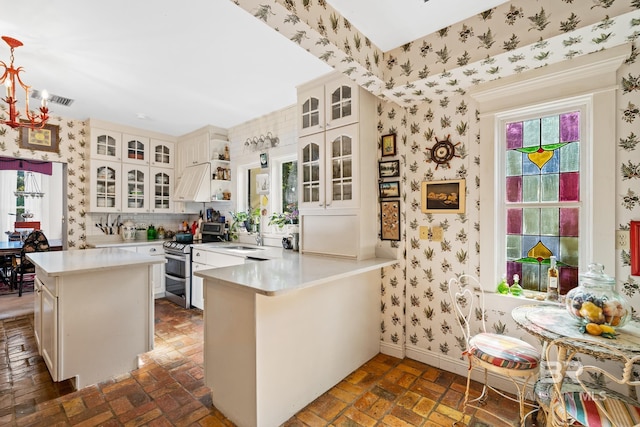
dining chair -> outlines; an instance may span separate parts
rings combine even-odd
[[[632,357],[615,347],[613,340],[611,344],[600,341],[605,339],[559,338],[549,343],[545,352],[543,367],[549,370],[547,377],[553,382],[549,397],[546,426],[551,427],[580,426],[591,427],[640,427],[640,403],[637,399],[636,388],[640,382],[634,375],[634,365],[640,362],[640,353]],[[584,364],[582,360],[586,355],[590,356],[607,354],[607,359],[615,359],[618,363],[613,362],[605,366],[602,359],[590,359],[589,363],[596,361],[599,366],[592,364]]]
[[[488,332],[486,328],[486,315],[483,290],[477,278],[471,275],[462,275],[449,280],[448,284],[450,297],[455,310],[458,323],[462,330],[466,347],[463,351],[462,355],[467,357],[469,364],[463,408],[465,413],[467,406],[487,412],[509,425],[513,423],[493,412],[489,412],[481,406],[491,390],[503,397],[518,403],[519,407],[520,421],[519,425],[524,427],[526,418],[538,409],[534,405],[526,401],[526,388],[528,383],[537,376],[541,357],[540,352],[531,345],[522,340],[510,336]],[[496,388],[489,385],[487,380],[489,372],[505,376],[514,384],[517,391],[516,398],[508,395]],[[475,368],[482,369],[484,376],[482,392],[479,397],[469,400],[472,374]],[[527,412],[527,407],[533,408]]]
[[[25,275],[35,273],[35,267],[26,257],[26,253],[41,252],[49,251],[50,247],[48,240],[45,235],[41,230],[34,230],[26,238],[24,242],[19,256],[15,256],[12,274],[12,283],[15,288],[16,284],[18,288],[18,296],[22,296]]]

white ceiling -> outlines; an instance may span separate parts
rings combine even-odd
[[[98,2],[82,0],[28,1],[0,0],[0,33],[20,40],[25,44],[15,50],[15,65],[24,66],[23,80],[37,90],[47,89],[52,94],[75,99],[71,107],[50,104],[51,115],[82,120],[90,117],[178,136],[209,124],[228,128],[296,103],[295,86],[331,71],[329,66],[228,0],[156,0],[152,2],[113,0]],[[383,50],[398,46],[504,2],[504,0],[428,0],[326,0]],[[0,59],[9,63],[9,48],[0,40]]]
[[[384,52],[388,51],[407,43],[420,38],[504,3],[509,0],[326,0],[333,8],[337,10]]]

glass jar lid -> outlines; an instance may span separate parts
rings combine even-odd
[[[590,263],[588,266],[588,271],[580,275],[580,284],[585,285],[614,285],[616,280],[612,277],[604,273],[604,265],[597,263]]]

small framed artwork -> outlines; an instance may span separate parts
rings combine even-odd
[[[261,168],[268,168],[268,154],[266,153],[261,153],[260,156],[260,162]]]
[[[46,124],[42,129],[32,129],[21,127],[20,130],[19,147],[26,149],[51,152],[59,153],[59,126],[50,124]]]
[[[400,241],[400,201],[385,201],[381,202],[381,240],[385,240]]]
[[[382,157],[391,156],[396,156],[396,134],[388,134],[382,136]]]
[[[640,276],[640,221],[630,221],[630,252],[631,274],[633,276]]]
[[[422,183],[421,206],[424,213],[465,213],[465,179],[460,180],[436,181],[427,181]]]
[[[259,194],[268,194],[269,192],[269,175],[267,174],[260,174],[256,175],[256,193]]]
[[[379,162],[379,177],[383,178],[400,177],[400,160],[392,160],[390,161],[383,161]]]
[[[399,181],[391,181],[387,182],[379,182],[379,196],[381,199],[390,198],[396,198],[400,196]]]

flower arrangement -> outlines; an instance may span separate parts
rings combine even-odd
[[[281,229],[288,224],[297,224],[298,222],[299,212],[297,208],[297,204],[293,203],[288,205],[287,206],[287,210],[281,213],[274,212],[270,217],[268,225],[277,225]]]

